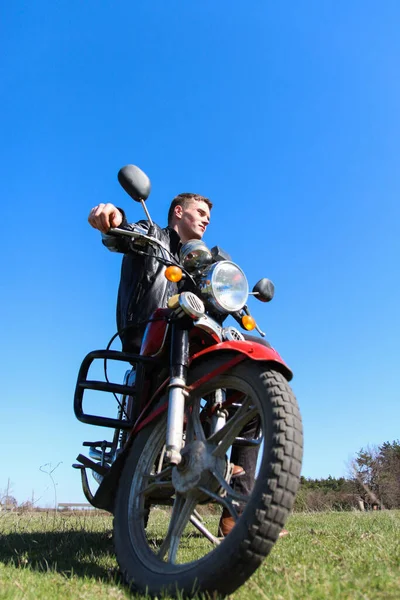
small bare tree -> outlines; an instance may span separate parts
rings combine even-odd
[[[0,505],[9,510],[14,510],[17,506],[17,501],[13,495],[12,483],[9,477],[7,483],[6,489],[0,492]]]
[[[53,486],[54,492],[54,506],[56,511],[58,510],[57,497],[56,488],[57,484],[54,479],[53,474],[60,464],[62,464],[61,460],[53,469],[52,464],[53,463],[47,463],[39,467],[40,471],[46,474],[50,477]]]

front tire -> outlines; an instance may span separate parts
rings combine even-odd
[[[165,468],[160,462],[160,453],[165,442],[166,415],[140,432],[134,441],[126,461],[117,492],[114,522],[114,537],[117,559],[126,582],[134,590],[152,595],[171,594],[193,595],[200,592],[230,594],[247,580],[271,550],[292,508],[299,482],[302,456],[302,425],[296,399],[281,373],[266,369],[266,364],[246,360],[201,387],[201,391],[191,395],[187,412],[186,446],[186,467]],[[260,421],[263,436],[258,463],[259,467],[252,494],[245,497],[234,492],[227,475],[230,451],[238,433],[256,414]],[[222,429],[209,437],[205,434],[203,398],[218,389],[227,390],[227,398],[241,397],[241,408],[233,412]],[[204,526],[208,540],[202,537],[194,538],[189,520],[194,524],[197,519],[196,506],[209,501],[228,509],[237,521],[231,533],[218,546],[216,528],[218,516]],[[161,534],[149,525],[146,530],[149,504],[166,503],[170,500],[174,503],[167,532]],[[197,366],[189,374],[189,384],[223,364],[227,358],[219,356]],[[167,515],[157,509],[153,512],[167,519]]]

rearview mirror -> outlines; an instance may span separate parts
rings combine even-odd
[[[151,189],[151,182],[147,175],[140,169],[134,165],[125,165],[118,173],[118,181],[123,188],[135,201],[140,202],[145,201],[149,196]]]
[[[257,282],[252,291],[256,298],[262,302],[269,302],[274,296],[274,285],[272,281],[266,278],[263,278]]]

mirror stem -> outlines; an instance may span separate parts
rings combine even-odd
[[[145,204],[144,200],[140,200],[140,202],[144,210],[148,220],[150,224],[150,227],[153,228],[153,224],[154,225],[149,213]]]

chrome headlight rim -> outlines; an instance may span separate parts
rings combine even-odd
[[[201,293],[205,300],[209,302],[213,308],[222,314],[227,314],[236,312],[242,309],[246,303],[248,298],[249,290],[247,279],[242,269],[235,263],[231,261],[219,261],[214,263],[203,271],[199,286]],[[242,277],[243,290],[241,292],[242,299],[235,305],[227,304],[216,290],[216,281],[219,269],[228,266],[233,267]]]
[[[202,240],[196,239],[191,239],[183,244],[180,251],[180,264],[188,271],[194,271],[203,268],[212,263],[212,256],[211,252],[207,246]]]

